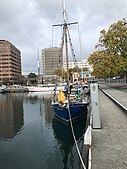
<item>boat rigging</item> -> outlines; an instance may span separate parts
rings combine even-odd
[[[62,24],[57,24],[53,25],[53,27],[58,26],[63,26],[63,32],[62,39],[61,48],[62,52],[60,53],[63,53],[63,47],[65,42],[66,57],[67,69],[67,78],[68,88],[70,86],[69,83],[69,64],[68,61],[69,63],[68,58],[68,38],[69,40],[69,41],[71,49],[72,55],[74,59],[75,62],[77,62],[75,54],[71,40],[70,33],[68,27],[70,25],[74,24],[78,24],[78,22],[69,22],[68,24],[67,19],[67,15],[65,9],[64,9],[63,13],[64,19],[64,23]],[[64,6],[65,8],[65,5]]]

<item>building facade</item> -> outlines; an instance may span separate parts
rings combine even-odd
[[[76,62],[70,62],[68,63],[69,69],[73,68],[72,69],[76,67],[76,66],[80,69],[87,68],[88,70],[89,71],[84,71],[82,70],[79,75],[80,76],[75,78],[76,74],[75,76],[75,73],[73,78],[74,80],[78,78],[82,78],[89,79],[91,77],[92,67],[88,64],[87,60],[83,60],[81,61],[74,63]],[[68,64],[64,63],[64,67],[63,65],[65,72],[67,69],[67,65]]]
[[[5,40],[0,40],[0,83],[3,84],[7,83],[12,84],[16,83],[17,82],[19,77],[21,74],[21,55],[20,50],[19,50],[11,43]]]
[[[53,48],[46,48],[42,49],[42,66],[43,76],[49,76],[54,75],[54,71],[62,68],[63,66],[63,56],[61,50],[61,48],[55,47]]]
[[[76,67],[76,65],[79,69],[86,68],[87,68],[90,72],[92,68],[91,67],[88,63],[87,60],[81,60],[83,61],[75,62],[70,62],[68,63],[69,69],[72,68],[72,69]],[[64,69],[66,72],[67,69],[67,65],[65,61],[64,63]]]

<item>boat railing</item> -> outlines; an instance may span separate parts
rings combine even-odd
[[[72,90],[69,94],[69,99],[72,104],[73,103],[79,102],[78,103],[83,101],[84,102],[89,102],[89,95],[85,93],[85,92],[81,90],[81,87],[79,91],[79,88],[78,90],[72,89]],[[54,87],[54,90],[52,92],[52,103],[58,103],[58,95],[60,91],[61,90],[57,91]],[[68,91],[66,90],[62,90],[62,91],[64,94],[66,98],[65,100],[67,100],[68,98]]]

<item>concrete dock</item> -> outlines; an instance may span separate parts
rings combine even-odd
[[[127,104],[127,92],[124,92],[110,87],[112,86],[108,86],[104,84],[101,84],[100,87],[108,96],[115,100],[122,105],[124,105],[122,109],[110,99],[100,90],[99,91],[99,99],[100,107],[99,105],[101,120],[101,129],[92,129],[92,145],[91,164],[91,168],[94,169],[126,169],[127,167],[127,116],[127,110],[126,112]],[[125,108],[124,112],[123,108]]]

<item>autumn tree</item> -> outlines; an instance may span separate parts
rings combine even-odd
[[[125,19],[121,20],[116,23],[112,24],[109,28],[107,32],[104,30],[103,29],[100,33],[100,36],[98,44],[96,46],[96,51],[89,56],[88,61],[93,67],[93,74],[97,77],[104,77],[115,76],[125,74],[127,75],[127,23]]]

